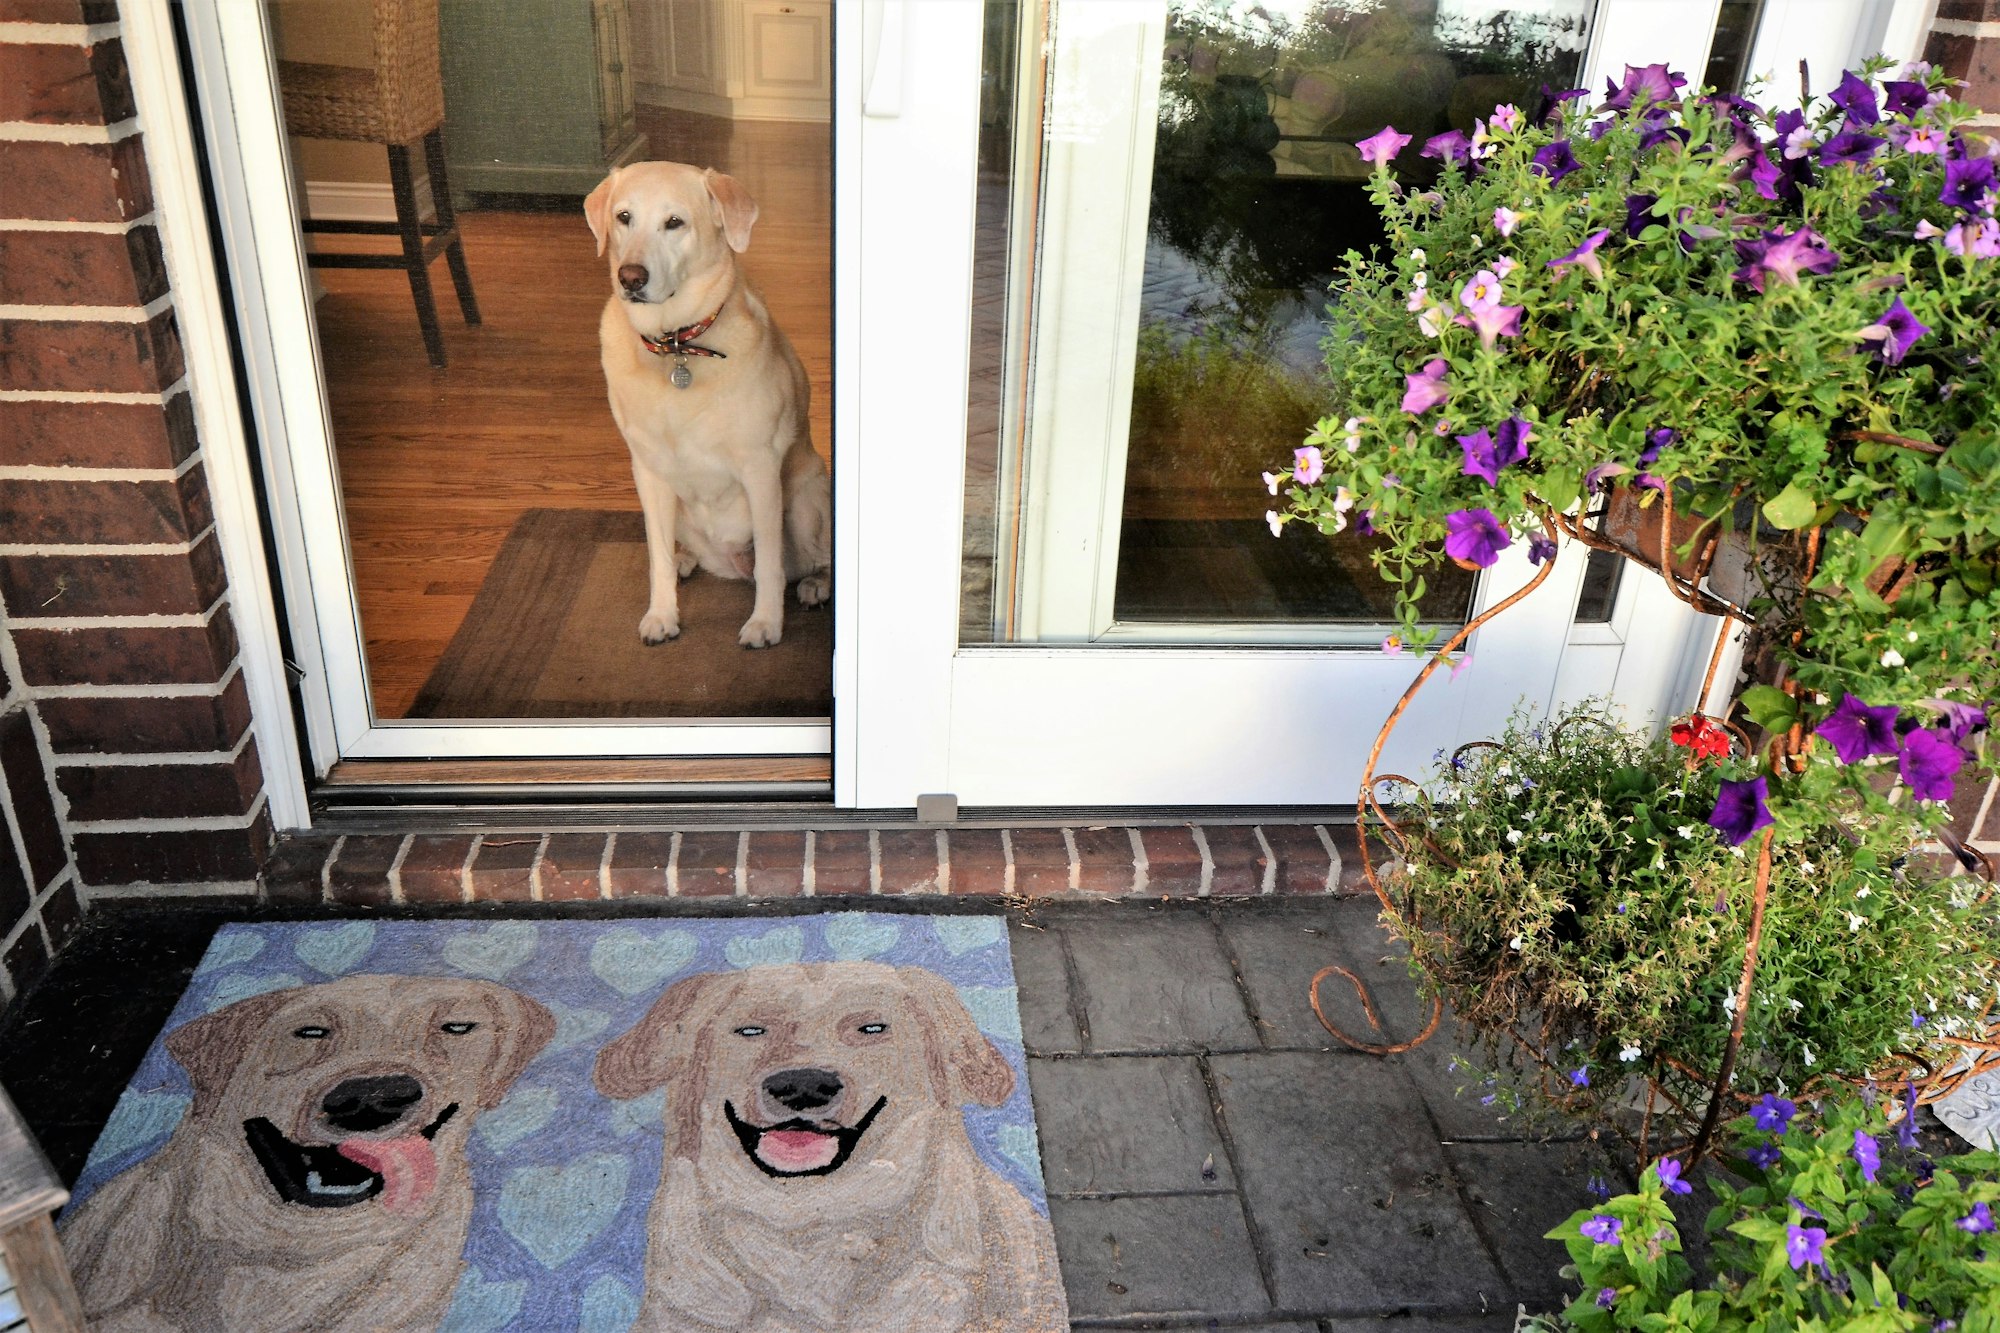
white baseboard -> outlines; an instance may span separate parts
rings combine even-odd
[[[310,181],[305,184],[307,213],[311,217],[325,220],[387,222],[396,222],[392,187],[384,182]],[[430,185],[427,177],[418,177],[414,182],[420,217],[430,212]]]

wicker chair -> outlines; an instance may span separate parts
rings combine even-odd
[[[429,276],[429,265],[441,252],[446,256],[464,319],[469,326],[481,323],[451,199],[441,136],[444,111],[437,0],[372,0],[373,69],[283,61],[278,64],[288,130],[299,137],[380,143],[387,147],[396,222],[303,219],[301,228],[308,233],[357,233],[400,237],[401,254],[312,253],[307,261],[315,267],[402,268],[408,276],[430,362],[441,369],[447,362]],[[428,223],[419,216],[411,169],[411,144],[421,139],[435,216]]]

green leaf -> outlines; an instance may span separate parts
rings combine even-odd
[[[1763,506],[1761,512],[1774,527],[1789,531],[1804,527],[1812,520],[1818,509],[1818,504],[1810,494],[1793,482]]]
[[[1768,732],[1775,733],[1786,731],[1797,721],[1796,701],[1781,689],[1767,685],[1757,685],[1745,690],[1741,697],[1743,707],[1754,723]]]

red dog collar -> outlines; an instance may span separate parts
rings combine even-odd
[[[697,356],[726,359],[726,353],[694,344],[693,340],[705,334],[719,317],[729,298],[725,296],[724,302],[709,317],[694,324],[666,332],[658,337],[640,334],[640,339],[647,349],[657,355],[682,357]]]

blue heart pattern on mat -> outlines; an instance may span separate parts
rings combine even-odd
[[[372,948],[376,937],[376,927],[373,921],[354,920],[303,931],[294,944],[293,952],[303,962],[325,976],[340,976],[352,971]]]
[[[262,952],[266,944],[266,936],[225,927],[215,937],[196,972],[197,977],[223,971],[254,958]]]
[[[452,1303],[444,1319],[439,1326],[438,1333],[493,1333],[508,1326],[519,1311],[526,1292],[526,1282],[521,1280],[488,1283],[476,1267],[468,1264],[455,1291]]]
[[[902,925],[891,918],[861,913],[843,913],[828,922],[823,931],[825,942],[835,958],[842,961],[856,961],[875,957],[894,947],[900,937]]]
[[[999,1037],[1018,1043],[1022,1039],[1016,987],[960,987],[959,994],[980,1030],[989,1036]]]
[[[304,985],[300,977],[285,973],[261,976],[240,973],[225,976],[218,980],[209,994],[207,1010],[211,1012],[242,1000],[270,992]]]
[[[480,1117],[476,1131],[496,1151],[503,1151],[546,1126],[561,1106],[561,1094],[557,1089],[546,1087],[515,1087],[497,1106]]]
[[[798,926],[782,926],[755,936],[741,936],[728,940],[724,948],[725,957],[733,967],[740,968],[798,963],[804,951],[804,932]]]
[[[665,1089],[653,1090],[637,1098],[612,1102],[611,1121],[613,1131],[623,1138],[642,1131],[658,1134],[662,1132],[665,1097]]]
[[[628,1159],[605,1152],[584,1155],[565,1166],[526,1167],[513,1172],[502,1189],[498,1209],[503,1228],[547,1269],[557,1269],[576,1256],[613,1220],[624,1200],[630,1166]]]
[[[140,1093],[128,1091],[121,1096],[89,1155],[88,1165],[110,1160],[126,1152],[167,1138],[179,1124],[191,1102],[189,1095],[175,1093]]]
[[[1005,919],[997,917],[943,917],[933,918],[933,927],[937,936],[947,951],[955,957],[1003,941],[1006,936]]]
[[[581,1306],[580,1333],[628,1333],[639,1313],[639,1298],[618,1279],[607,1275],[593,1282],[584,1294]]]
[[[608,1027],[611,1016],[600,1011],[568,1005],[552,998],[544,1001],[545,1005],[556,1017],[557,1027],[547,1049],[552,1052],[566,1050],[594,1039]]]
[[[480,931],[456,934],[443,946],[445,960],[460,971],[489,980],[498,981],[530,959],[537,952],[538,928],[534,922],[513,921],[497,923]]]
[[[589,961],[591,971],[608,986],[629,998],[656,988],[692,961],[698,949],[696,937],[684,931],[669,930],[651,934],[630,928],[608,931],[591,947]]]

